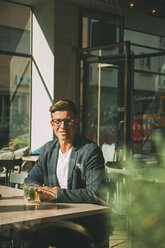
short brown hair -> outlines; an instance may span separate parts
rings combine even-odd
[[[68,110],[72,111],[73,114],[75,118],[78,118],[78,114],[76,106],[71,100],[65,99],[61,99],[55,102],[54,103],[50,108],[49,110],[51,113],[51,114],[57,111],[63,111]]]

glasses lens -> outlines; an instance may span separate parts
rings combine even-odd
[[[56,119],[52,120],[52,121],[55,126],[60,126],[62,122],[63,120],[64,122],[64,124],[67,125],[72,125],[74,121],[74,119]]]
[[[73,121],[72,119],[65,119],[64,121],[65,125],[72,125]]]
[[[61,124],[61,120],[52,120],[54,125],[59,126]]]

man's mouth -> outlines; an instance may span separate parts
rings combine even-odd
[[[67,134],[67,132],[66,131],[62,131],[62,132],[59,133],[63,135]]]

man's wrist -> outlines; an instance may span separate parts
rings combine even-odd
[[[57,185],[56,187],[53,187],[53,190],[55,195],[55,199],[57,199],[58,189]]]

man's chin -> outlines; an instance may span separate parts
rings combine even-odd
[[[68,140],[68,139],[67,135],[62,135],[58,138],[62,141],[64,141]]]

